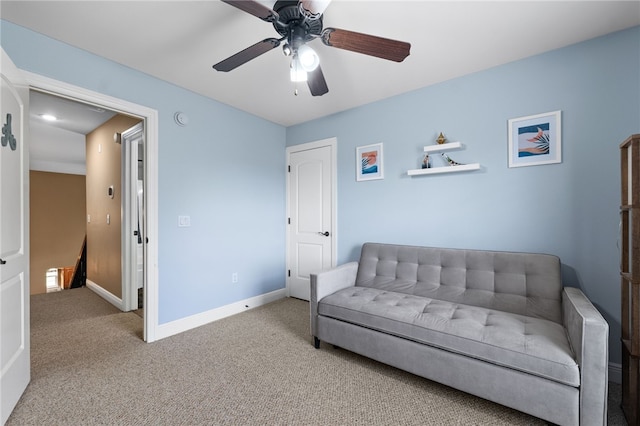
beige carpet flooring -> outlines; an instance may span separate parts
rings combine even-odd
[[[308,303],[295,299],[284,299],[154,343],[142,342],[142,319],[134,313],[122,313],[86,288],[81,288],[31,297],[32,380],[6,425],[357,425],[541,425],[545,423],[535,418],[325,344],[318,350],[314,349],[309,331]],[[625,424],[619,409],[619,387],[613,386],[611,395],[618,399],[610,411],[610,424]]]

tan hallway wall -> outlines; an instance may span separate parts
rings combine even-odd
[[[34,171],[30,171],[30,294],[46,293],[46,281],[45,277],[47,269],[61,267],[74,266],[81,249],[86,231],[85,221],[86,201],[85,176],[69,174]]]
[[[121,115],[117,115],[87,135],[86,140],[86,189],[87,213],[91,220],[87,224],[87,279],[98,285],[118,298],[122,298],[121,267],[121,195],[122,191],[121,184],[122,165],[121,144],[114,142],[114,133],[121,133],[140,122],[138,119]],[[108,189],[112,185],[114,189],[113,199],[108,194]],[[109,223],[106,222],[109,215]]]

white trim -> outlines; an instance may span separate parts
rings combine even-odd
[[[31,159],[30,162],[29,169],[32,171],[38,171],[56,173],[80,175],[86,175],[86,165],[82,164],[66,162],[62,162],[43,160],[35,160]]]
[[[30,87],[34,89],[96,105],[129,115],[134,115],[144,119],[146,136],[145,163],[146,167],[145,185],[146,227],[148,240],[145,253],[145,264],[144,341],[151,342],[157,340],[156,331],[158,324],[158,183],[158,111],[153,109],[66,83],[26,71],[22,71]]]
[[[621,384],[622,382],[622,365],[617,363],[614,363],[610,362],[608,368],[608,379],[609,381],[617,384]]]
[[[264,305],[286,297],[286,293],[285,289],[280,289],[272,292],[260,295],[217,308],[184,318],[179,319],[171,322],[159,325],[156,331],[156,337],[160,339],[172,336],[224,318]]]
[[[93,291],[101,297],[122,311],[122,300],[114,295],[91,280],[87,279],[86,284],[87,288]]]
[[[332,225],[330,230],[332,238],[331,242],[332,246],[331,265],[334,268],[337,264],[337,243],[338,239],[337,232],[338,227],[337,222],[338,217],[337,213],[338,209],[337,202],[337,137],[333,137],[325,139],[286,147],[286,164],[289,168],[291,153],[320,148],[327,146],[331,146],[331,161],[332,173],[331,180],[332,206],[331,217]],[[290,248],[289,244],[290,238],[290,227],[286,225],[286,255],[285,271],[286,283],[286,296],[290,297],[289,284],[289,279],[287,271],[291,269],[290,264]],[[290,193],[290,188],[289,175],[287,175],[286,182],[286,214],[287,218],[291,218]]]

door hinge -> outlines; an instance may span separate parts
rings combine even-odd
[[[289,174],[291,171],[291,167],[292,166],[288,165],[288,170]]]
[[[291,272],[289,268],[288,273],[288,277],[292,276],[291,275]]]
[[[291,220],[289,217],[288,220],[287,219],[289,226],[291,224]]]

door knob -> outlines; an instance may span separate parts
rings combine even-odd
[[[328,236],[331,234],[327,231],[324,232],[318,232],[319,235]]]
[[[2,265],[6,264],[6,261],[0,258],[0,265]]]

